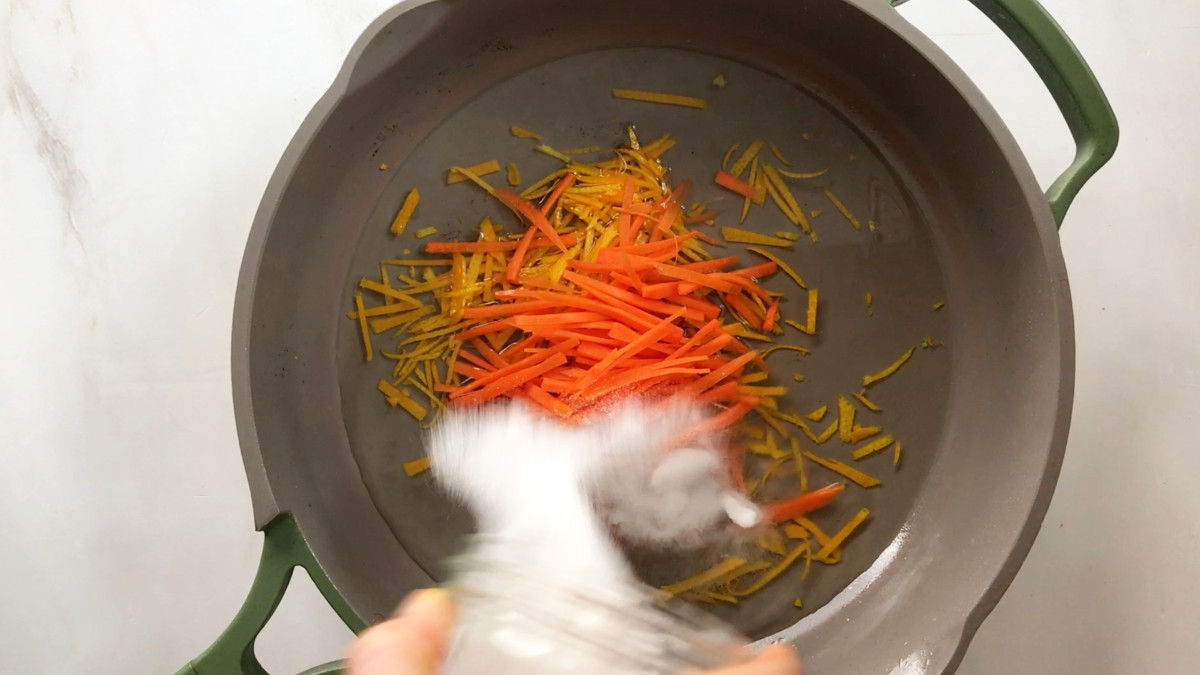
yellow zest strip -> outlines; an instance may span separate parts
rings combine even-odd
[[[721,228],[721,232],[726,241],[731,242],[784,247],[791,248],[792,242],[782,238],[762,234],[743,229],[725,226]]]
[[[796,598],[793,603],[795,608],[801,608],[802,606],[802,601],[800,598]]]
[[[360,288],[373,291],[382,295],[407,303],[413,307],[419,307],[423,304],[418,300],[407,293],[384,285],[380,283],[366,278],[361,278],[359,284]]]
[[[565,162],[570,162],[572,161],[570,156],[561,152],[546,144],[538,144],[534,149],[539,152],[555,158]]]
[[[809,420],[815,422],[820,422],[827,412],[828,406],[823,405],[804,416]]]
[[[402,205],[390,226],[390,230],[393,234],[398,235],[402,234],[407,224],[418,205],[419,201],[419,193],[417,188],[413,187],[404,199]]]
[[[783,272],[797,284],[802,289],[808,289],[802,278],[788,265],[780,258],[774,254],[762,248],[752,246],[747,248],[748,251],[761,256],[776,264],[779,270]]]
[[[637,90],[614,88],[611,93],[615,98],[681,106],[702,109],[707,108],[707,102],[703,99],[694,97]]]
[[[819,434],[816,440],[816,444],[822,444],[828,441],[837,431],[840,425],[840,420],[835,419],[826,429]]]
[[[882,408],[873,402],[866,398],[865,394],[863,392],[853,393],[853,397],[861,403],[864,407],[873,412],[882,412]]]
[[[721,166],[722,170],[726,170],[729,161],[733,153],[740,147],[741,143],[739,142],[734,142],[728,149],[725,153],[722,159]]]
[[[803,382],[805,378],[804,375],[797,373],[793,373],[792,376],[793,380],[797,382]]]
[[[808,479],[807,470],[801,452],[798,439],[792,437],[788,439],[799,479],[801,493],[808,492]]]
[[[453,261],[449,258],[443,259],[386,259],[380,262],[385,265],[417,267],[420,266],[450,266]]]
[[[535,132],[516,126],[512,126],[510,130],[513,136],[520,138],[527,139],[541,140],[541,136]]]
[[[822,457],[810,451],[802,451],[802,455],[807,459],[841,475],[864,488],[871,488],[881,484],[880,480],[863,472],[851,466],[834,459]]]
[[[475,172],[468,168],[456,167],[450,167],[451,173],[460,174],[483,189],[493,196],[496,194],[494,188],[488,183],[481,178]],[[500,169],[497,162],[496,172]]]
[[[832,537],[829,542],[823,545],[816,555],[817,559],[828,555],[841,546],[841,545],[869,515],[869,509],[863,508]]]
[[[772,141],[769,145],[772,152],[777,159],[782,163],[787,166],[792,166],[793,164],[785,158],[777,146]]]
[[[862,228],[861,224],[849,210],[829,189],[825,188],[823,191],[827,197],[833,204],[852,225],[857,230],[861,230]]]
[[[784,176],[796,179],[804,179],[817,177],[829,172],[829,167],[813,172],[791,172],[780,169],[779,173]],[[813,217],[820,214],[818,210]]]
[[[438,232],[438,228],[435,226],[430,226],[423,228],[419,229],[414,232],[414,236],[419,239],[429,237]]]
[[[355,303],[358,316],[358,321],[367,361],[371,361],[373,356],[373,349],[371,343],[366,317],[366,310],[363,301],[362,292],[355,292]]]
[[[731,168],[728,173],[736,177],[740,177],[741,172],[745,170],[752,162],[756,157],[763,145],[763,141],[760,139],[754,141],[748,145],[743,153]],[[749,183],[753,186],[753,179]]]
[[[800,239],[801,235],[797,233],[793,232],[785,231],[775,231],[775,235],[790,241],[796,241]]]
[[[369,318],[374,317],[391,315],[400,312],[413,312],[418,311],[397,302],[393,304],[366,308],[365,312],[365,316]],[[352,319],[359,319],[358,311],[352,311],[347,313],[347,318]]]
[[[427,410],[405,393],[384,380],[380,380],[376,388],[387,396],[389,405],[402,407],[420,422],[427,416]]]
[[[838,402],[840,438],[843,443],[850,443],[851,439],[850,434],[854,427],[854,422],[856,411],[852,404],[843,396],[839,395]]]
[[[879,433],[882,431],[881,427],[875,426],[862,426],[855,424],[849,435],[849,442],[856,443]]]
[[[601,151],[604,147],[595,145],[576,149],[562,150],[561,152],[566,155],[571,155],[588,154]],[[654,142],[659,144],[662,140],[660,139]],[[651,146],[647,145],[646,147],[648,150]]]
[[[787,523],[784,527],[784,532],[785,536],[791,539],[808,539],[812,537],[812,534],[805,528],[801,525],[796,523]]]
[[[792,549],[781,561],[771,568],[763,573],[756,581],[747,588],[735,591],[732,595],[739,596],[743,596],[753,594],[762,588],[777,577],[791,566],[806,550],[810,550],[808,542],[806,541]]]
[[[852,458],[858,460],[891,446],[895,439],[889,434],[870,442],[856,449],[852,453]]]
[[[447,176],[447,184],[455,184],[470,179],[470,175],[479,176],[491,174],[500,170],[500,165],[498,161],[493,159],[464,169],[457,167],[451,167]]]
[[[775,345],[759,351],[761,357],[765,359],[769,354],[777,350],[782,350],[795,351],[806,356],[810,354],[810,350],[800,346],[781,344],[779,345]]]
[[[430,469],[432,465],[431,458],[427,456],[419,459],[410,461],[403,464],[403,468],[405,473],[408,477],[412,477],[422,473]]]
[[[376,319],[371,322],[371,328],[374,333],[380,333],[391,329],[404,323],[418,319],[433,312],[433,308],[428,306],[424,306],[405,313],[391,317]],[[397,304],[395,306],[401,306]]]
[[[520,185],[521,179],[519,169],[515,163],[509,162],[506,170],[508,183],[514,187]]]
[[[746,386],[744,385],[737,388],[739,394],[764,397],[765,396],[784,396],[787,392],[786,388],[782,386]]]
[[[892,375],[911,358],[915,350],[915,346],[906,352],[900,358],[883,370],[872,375],[863,376],[863,387],[867,387]]]
[[[677,595],[704,585],[721,577],[745,565],[746,561],[741,558],[731,557],[704,571],[676,583],[661,587],[663,592],[673,595]]]
[[[941,310],[945,305],[945,303],[943,302],[938,302],[933,305],[933,310],[937,311]]]
[[[782,209],[792,222],[800,227],[805,234],[811,232],[811,227],[803,209],[773,166],[769,164],[763,164],[763,170],[768,180],[780,194],[787,207]]]
[[[901,444],[898,440],[894,445],[893,454],[893,466],[898,466],[901,456]]]

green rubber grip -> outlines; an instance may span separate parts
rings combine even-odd
[[[1037,0],[969,0],[1006,34],[1033,67],[1052,95],[1074,138],[1076,151],[1073,161],[1049,187],[1046,197],[1056,221],[1060,227],[1073,200],[1083,186],[1114,154],[1119,138],[1119,127],[1110,103],[1090,68],[1068,36]]]
[[[336,590],[317,562],[291,514],[282,514],[263,528],[264,539],[262,556],[252,585],[242,606],[230,624],[207,650],[178,671],[175,675],[268,675],[253,653],[256,639],[279,605],[296,567],[304,568],[331,607],[354,632],[360,632],[367,627]],[[335,662],[312,669],[301,675],[330,675],[341,672],[340,664]]]

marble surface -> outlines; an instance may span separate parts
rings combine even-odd
[[[253,573],[259,550],[238,450],[229,391],[228,347],[234,283],[248,226],[270,173],[296,126],[333,77],[353,39],[391,0],[200,2],[5,0],[0,5],[0,283],[4,325],[0,336],[0,673],[171,673],[205,647],[235,613]],[[1200,648],[1193,634],[1200,621],[1199,459],[1191,416],[1200,405],[1200,234],[1193,208],[1200,171],[1199,88],[1186,83],[1200,58],[1200,9],[1193,2],[1045,0],[1104,82],[1124,129],[1118,157],[1082,192],[1061,234],[1075,297],[1079,372],[1074,422],[1064,470],[1045,527],[1021,573],[968,651],[961,673],[1195,673]],[[1071,156],[1069,135],[1035,76],[1009,43],[964,0],[919,0],[901,8],[973,76],[1012,128],[1045,184]],[[259,645],[263,662],[281,674],[337,657],[351,637],[305,579],[295,584]]]

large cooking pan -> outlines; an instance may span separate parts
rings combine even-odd
[[[371,387],[379,373],[363,362],[353,324],[343,319],[350,286],[380,259],[416,242],[391,240],[386,228],[404,194],[415,183],[424,192],[419,218],[449,234],[497,208],[469,188],[442,186],[445,167],[528,151],[506,132],[513,123],[536,129],[565,147],[615,142],[629,121],[651,136],[669,130],[680,142],[667,159],[676,177],[706,178],[731,141],[769,135],[806,167],[832,170],[800,191],[806,206],[831,187],[849,208],[876,221],[875,233],[853,231],[831,208],[815,222],[822,242],[796,246],[789,260],[823,289],[823,336],[805,367],[811,386],[794,391],[796,407],[828,398],[848,379],[879,367],[928,334],[947,342],[879,391],[888,425],[904,438],[909,460],[883,487],[860,497],[876,515],[840,565],[823,570],[804,587],[808,615],[779,611],[779,595],[767,593],[728,618],[755,637],[793,641],[813,673],[946,672],[956,665],[970,637],[1015,574],[1038,530],[1059,470],[1071,411],[1074,358],[1070,294],[1056,230],[1077,190],[1113,154],[1117,124],[1099,85],[1066,36],[1034,0],[973,0],[1021,49],[1052,92],[1077,142],[1077,156],[1044,195],[1008,131],[982,96],[948,59],[882,0],[610,0],[598,6],[560,0],[411,0],[384,14],[361,37],[333,85],[305,121],[275,171],[251,231],[239,284],[234,322],[233,379],[239,437],[265,551],[250,597],[225,634],[185,673],[259,672],[252,641],[276,606],[296,565],[304,567],[346,623],[357,631],[385,616],[404,592],[441,580],[440,562],[471,524],[426,482],[404,478],[399,462],[421,455],[420,433],[411,420],[384,407]],[[612,99],[613,86],[704,95],[711,106],[697,111]],[[520,155],[526,174],[552,169],[552,159]],[[861,310],[864,290],[877,296],[875,316]],[[763,230],[780,229],[766,218],[746,222]],[[730,82],[721,90],[709,84],[718,73]]]

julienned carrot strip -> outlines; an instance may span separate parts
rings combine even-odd
[[[822,488],[804,493],[786,500],[769,504],[764,507],[764,518],[771,523],[777,523],[804,515],[830,503],[845,489],[845,483],[835,483]]]
[[[672,281],[660,283],[644,285],[641,291],[642,296],[651,299],[663,299],[678,294],[678,282]]]
[[[597,312],[585,311],[579,312],[563,312],[550,314],[520,315],[510,317],[507,321],[512,325],[522,328],[533,326],[554,326],[583,323],[602,319],[606,316]]]
[[[711,403],[735,400],[738,395],[737,391],[739,384],[735,381],[730,381],[712,388],[697,397],[697,401],[703,403]]]
[[[765,189],[760,187],[756,187],[749,184],[724,171],[718,171],[714,180],[717,184],[742,196],[755,201],[760,200],[765,197]]]
[[[654,264],[654,270],[663,276],[693,283],[719,291],[728,292],[734,290],[733,284],[722,280],[713,275],[707,275],[680,268],[676,266],[661,264]]]
[[[567,173],[558,183],[548,196],[542,205],[541,212],[544,216],[548,216],[553,207],[561,197],[563,193],[572,186],[576,179],[576,174],[572,173]]]
[[[696,230],[690,230],[685,233],[672,238],[648,243],[628,246],[605,248],[601,249],[598,255],[598,262],[619,263],[619,255],[626,254],[637,255],[646,257],[663,253],[669,251],[677,252],[682,249],[682,243],[696,236]]]
[[[779,301],[775,299],[769,306],[762,325],[763,330],[771,330],[775,328],[777,318],[779,309]]]
[[[542,361],[498,378],[483,388],[459,397],[458,402],[464,404],[485,402],[518,387],[522,386],[536,377],[562,365],[567,362],[567,357],[561,353],[554,353]]]
[[[482,368],[489,372],[491,371],[492,367],[485,359],[468,351],[460,350],[458,354],[459,358],[461,358],[480,368]]]
[[[736,270],[732,270],[730,273],[739,276],[753,279],[767,276],[775,272],[778,267],[776,263],[772,262],[767,262]]]
[[[763,321],[744,300],[740,293],[732,293],[723,296],[725,303],[756,330],[763,330]]]
[[[567,270],[563,276],[585,290],[593,291],[598,294],[620,300],[645,311],[667,315],[673,313],[680,308],[671,304],[645,298],[639,295],[613,287],[613,286]],[[683,316],[698,319],[704,316],[698,311],[686,307]]]
[[[550,291],[529,291],[521,289],[514,289],[510,291],[500,291],[496,293],[497,297],[528,298],[542,300],[554,300],[563,305],[597,312],[616,319],[632,326],[639,326],[646,329],[654,327],[658,322],[658,318],[636,309],[608,304],[580,296]],[[678,329],[673,339],[680,339],[682,335],[682,329]]]
[[[506,362],[511,363],[524,354],[526,349],[541,341],[542,336],[535,335],[531,335],[521,340],[507,346],[499,352]]]
[[[578,387],[582,389],[594,382],[605,374],[625,358],[635,355],[644,348],[657,342],[667,334],[669,330],[675,327],[674,322],[683,315],[686,310],[681,308],[665,319],[657,326],[645,332],[635,340],[620,348],[610,352],[578,382]]]
[[[675,295],[668,298],[672,302],[699,310],[707,319],[712,319],[718,316],[721,310],[719,306],[710,302],[694,297],[686,295]]]
[[[554,229],[545,215],[530,202],[507,188],[496,188],[496,194],[497,198],[529,221],[531,225],[542,231],[564,254],[567,250],[567,245],[562,238]]]
[[[695,427],[689,435],[696,437],[712,432],[721,430],[732,426],[740,421],[757,403],[758,399],[754,397],[741,397],[734,405],[719,413],[705,420]]]
[[[700,328],[682,345],[667,357],[669,359],[679,357],[701,343],[708,335],[713,334],[720,330],[720,320],[713,319]]]
[[[704,375],[708,369],[685,367],[679,363],[687,360],[681,359],[676,361],[665,361],[656,364],[629,369],[612,375],[597,382],[587,392],[581,392],[581,399],[587,401],[595,401],[608,394],[647,379],[656,378],[673,375]]]
[[[744,366],[757,357],[757,352],[751,351],[730,361],[720,368],[715,370],[696,381],[689,387],[689,391],[698,394],[719,383],[724,379],[729,376],[739,372]]]
[[[483,376],[490,372],[481,368],[464,363],[455,363],[453,367],[454,372],[456,372],[466,377],[475,378]]]
[[[530,383],[525,386],[525,393],[534,401],[556,415],[565,418],[571,416],[574,411],[570,406],[554,397],[536,384]]]
[[[529,301],[525,302],[504,303],[466,308],[463,313],[463,319],[481,319],[501,317],[516,314],[532,312],[559,307],[557,303],[546,301]]]
[[[571,339],[513,363],[503,368],[494,371],[462,387],[450,395],[452,399],[458,398],[483,387],[501,378],[540,363],[553,356],[567,351],[574,348],[579,344],[578,340]]]
[[[442,242],[433,241],[425,243],[425,252],[430,253],[462,253],[485,252],[499,252],[516,251],[520,243],[519,239],[510,241]],[[530,242],[530,248],[543,248],[556,245],[556,243],[548,238],[535,239]],[[577,241],[577,235],[572,234],[561,237],[562,242],[569,246],[574,245]]]
[[[726,246],[725,243],[700,231],[696,231],[696,237],[705,243],[723,248]]]
[[[509,260],[506,271],[506,277],[509,282],[516,283],[520,277],[520,271],[527,253],[534,238],[536,232],[536,228],[529,226],[522,237],[517,248],[514,252]]]
[[[719,271],[726,267],[736,263],[740,260],[736,255],[727,257],[679,265],[680,268],[686,269],[697,272],[710,272]]]
[[[478,339],[471,340],[471,345],[481,357],[482,357],[494,368],[503,368],[509,364],[496,352],[482,340]]]

